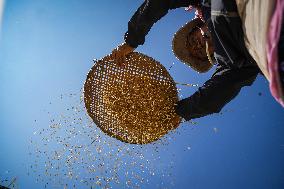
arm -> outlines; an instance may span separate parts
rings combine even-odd
[[[186,7],[190,5],[197,6],[200,4],[200,0],[145,0],[144,2],[138,9],[134,14],[128,23],[128,30],[125,34],[124,38],[126,43],[132,47],[135,48],[139,45],[140,45],[144,44],[145,38],[145,37],[148,33],[153,25],[153,24],[159,20],[168,13],[169,10],[181,7]]]
[[[144,2],[138,9],[134,14],[128,24],[128,31],[125,33],[124,38],[125,42],[114,49],[110,55],[110,57],[114,59],[116,63],[117,63],[121,66],[124,64],[126,55],[131,52],[134,51],[137,46],[144,44],[145,38],[152,26],[156,22],[165,15],[167,14],[168,10],[177,8],[182,7],[186,7],[190,5],[199,6],[200,4],[200,0],[145,0]]]
[[[240,91],[242,87],[251,85],[254,81],[259,71],[258,67],[253,65],[236,69],[230,69],[223,66],[218,66],[216,71],[210,79],[191,96],[178,102],[176,109],[177,113],[186,120],[202,117],[207,115],[220,112],[223,107],[234,98],[235,98]]]
[[[208,22],[208,27],[210,28],[214,44],[215,58],[218,64],[217,70],[210,79],[191,96],[178,102],[176,109],[179,115],[187,120],[202,117],[214,113],[218,113],[229,102],[238,95],[242,87],[251,85],[259,72],[259,70],[254,61],[249,55],[244,44],[241,23],[239,17],[236,15],[227,16],[222,14],[214,15],[216,13],[226,10],[231,12],[235,10],[234,1],[216,0],[212,2],[212,10],[216,12],[212,15],[211,11],[211,21]]]

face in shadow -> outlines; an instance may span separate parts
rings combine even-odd
[[[210,56],[212,56],[214,52],[211,35],[206,24],[202,24],[204,25],[193,28],[193,30],[188,34],[187,39],[186,45],[189,52],[191,56],[193,56],[196,58],[204,61],[204,60],[208,59],[206,51],[206,42],[208,45],[208,49]]]

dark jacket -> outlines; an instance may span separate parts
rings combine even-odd
[[[188,120],[204,116],[210,114],[220,112],[224,105],[230,101],[238,94],[242,87],[251,85],[259,72],[259,70],[254,61],[249,54],[244,44],[242,27],[240,18],[237,15],[237,8],[234,0],[212,0],[211,10],[214,14],[210,15],[210,8],[203,6],[201,0],[146,0],[138,9],[132,17],[128,24],[128,30],[125,34],[125,42],[134,48],[144,43],[145,37],[155,22],[162,18],[169,10],[182,7],[186,7],[192,5],[201,7],[213,39],[214,49],[214,54],[217,66],[216,71],[208,81],[191,96],[178,102],[177,108],[177,113],[185,119]]]

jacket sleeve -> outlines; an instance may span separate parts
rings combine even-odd
[[[169,10],[181,7],[186,7],[190,5],[194,5],[198,7],[200,0],[145,0],[144,2],[138,9],[134,14],[128,23],[128,31],[125,33],[124,38],[125,42],[131,46],[135,48],[139,45],[143,45],[145,41],[145,37],[148,33],[155,22],[156,22],[168,13]]]
[[[182,100],[177,103],[176,109],[177,113],[186,120],[202,117],[207,115],[220,112],[223,107],[234,98],[235,98],[240,91],[242,87],[246,86],[250,86],[254,81],[259,71],[258,67],[254,65],[250,66],[244,67],[237,69],[230,69],[223,66],[218,66],[216,71],[211,78],[191,96]]]

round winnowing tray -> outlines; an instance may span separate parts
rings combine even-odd
[[[107,56],[101,60],[95,61],[94,65],[88,74],[84,87],[84,100],[87,111],[89,115],[100,129],[107,134],[124,142],[138,144],[146,144],[157,140],[169,131],[178,127],[181,119],[175,112],[174,106],[178,100],[177,89],[174,81],[168,72],[160,63],[149,57],[140,53],[134,52],[126,56],[126,61],[123,67],[119,66]]]

